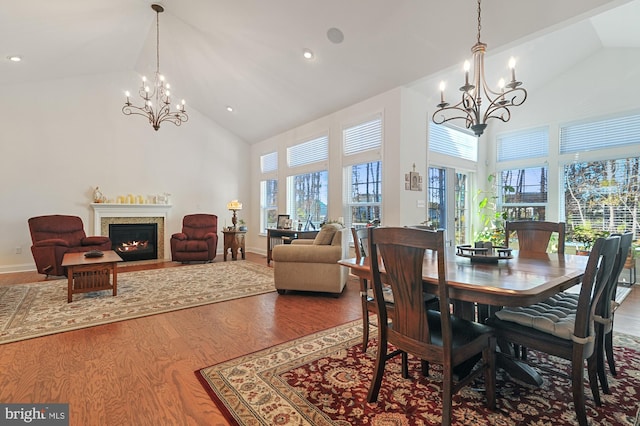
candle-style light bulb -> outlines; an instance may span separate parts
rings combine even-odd
[[[465,85],[468,85],[469,83],[469,79],[470,63],[467,59],[464,63],[463,67],[465,74]]]
[[[441,81],[439,85],[439,88],[441,92],[441,103],[444,103],[444,91],[446,87],[445,82],[443,81]]]
[[[511,70],[511,74],[512,82],[515,82],[515,69],[516,61],[514,57],[511,57],[509,61],[509,67]]]

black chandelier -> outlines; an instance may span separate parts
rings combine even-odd
[[[527,98],[527,91],[521,87],[522,83],[515,79],[515,60],[512,56],[508,64],[511,70],[511,81],[505,85],[504,79],[500,79],[498,86],[500,91],[494,91],[488,87],[485,79],[484,62],[484,56],[487,45],[480,41],[481,21],[481,1],[478,0],[478,23],[477,42],[472,48],[474,68],[473,79],[470,83],[469,77],[470,63],[466,60],[464,65],[465,77],[465,84],[459,89],[462,93],[462,99],[456,104],[451,106],[444,99],[445,82],[440,82],[441,99],[432,117],[434,123],[439,124],[458,119],[464,120],[466,128],[471,129],[477,137],[482,135],[487,125],[487,121],[492,118],[507,122],[511,119],[511,114],[509,107],[521,106]],[[488,104],[482,112],[483,103],[483,94]]]
[[[160,5],[152,3],[151,7],[156,13],[156,54],[157,64],[154,81],[150,84],[144,75],[142,78],[142,84],[138,91],[139,96],[144,100],[144,105],[140,107],[133,105],[130,101],[130,93],[125,91],[126,101],[121,111],[126,115],[141,115],[147,118],[156,131],[160,128],[161,123],[167,121],[179,126],[184,122],[188,121],[188,116],[185,110],[185,102],[183,99],[180,104],[176,105],[176,111],[171,111],[170,86],[165,80],[164,76],[160,74],[159,21],[159,13],[163,12],[164,8]]]

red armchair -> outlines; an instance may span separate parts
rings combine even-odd
[[[213,260],[216,255],[218,238],[217,231],[217,216],[209,214],[193,214],[184,216],[182,232],[173,234],[170,241],[171,245],[172,260],[181,262],[202,261],[209,262]]]
[[[28,221],[32,242],[31,250],[39,273],[57,276],[65,275],[66,271],[61,265],[64,254],[70,252],[84,252],[94,250],[111,250],[111,240],[105,236],[86,236],[81,218],[76,216],[58,215],[31,217]]]

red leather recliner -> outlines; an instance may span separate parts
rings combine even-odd
[[[39,273],[58,276],[65,275],[66,271],[61,265],[65,253],[72,252],[84,252],[94,250],[111,250],[111,240],[105,236],[95,236],[87,237],[84,230],[82,219],[76,216],[60,215],[47,215],[29,218],[28,223],[32,241],[31,250]]]
[[[209,262],[213,260],[216,255],[218,238],[217,231],[217,216],[209,214],[193,214],[184,216],[182,232],[173,234],[170,241],[171,245],[172,260],[181,262],[202,261]]]

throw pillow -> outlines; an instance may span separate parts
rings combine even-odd
[[[342,225],[338,223],[332,223],[328,224],[325,224],[318,233],[315,238],[313,244],[316,245],[330,245],[336,232],[341,229],[342,229]]]

